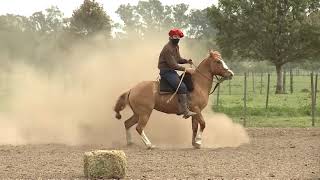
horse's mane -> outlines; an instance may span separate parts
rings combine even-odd
[[[209,57],[210,57],[210,53],[209,56],[204,59],[199,63],[197,67],[201,66],[201,64],[205,62],[205,60],[206,62]]]

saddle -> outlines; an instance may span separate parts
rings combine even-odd
[[[166,79],[162,79],[162,77],[159,81],[159,94],[171,94],[175,92],[177,90],[173,88],[172,88]],[[182,81],[183,82],[184,82],[187,87],[188,91],[188,92],[192,92],[194,88],[192,79],[192,75],[189,73],[185,73],[185,75]],[[182,77],[182,75],[180,75],[180,80]]]

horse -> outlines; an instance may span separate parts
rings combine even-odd
[[[168,100],[171,96],[171,94],[159,94],[159,81],[144,81],[139,83],[129,90],[120,95],[114,107],[114,111],[116,112],[116,118],[121,119],[120,111],[124,110],[127,104],[129,105],[134,114],[123,123],[125,124],[127,145],[132,145],[132,139],[130,129],[133,125],[137,124],[136,129],[142,140],[148,149],[151,149],[155,147],[145,134],[144,129],[148,121],[151,114],[154,109],[161,112],[169,114],[176,114],[179,112],[178,101],[176,95],[169,103]],[[221,57],[219,52],[211,50],[207,58],[206,58],[196,67],[195,71],[192,75],[192,80],[194,85],[194,89],[189,95],[190,99],[189,106],[190,110],[197,113],[196,115],[192,116],[192,146],[196,148],[200,148],[202,143],[202,134],[206,126],[206,124],[201,112],[208,105],[209,94],[213,84],[214,77],[219,76],[225,80],[231,80],[234,74],[228,67]]]

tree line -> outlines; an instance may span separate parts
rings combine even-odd
[[[84,0],[80,7],[74,10],[71,17],[64,17],[62,12],[56,7],[51,7],[43,11],[36,12],[28,17],[10,14],[0,16],[0,59],[26,59],[29,63],[49,67],[57,60],[53,57],[56,52],[65,51],[75,42],[87,39],[97,34],[101,35],[108,41],[115,41],[128,38],[145,39],[152,37],[154,33],[166,33],[170,28],[175,27],[183,29],[188,39],[203,44],[208,48],[214,47],[219,49],[224,57],[236,64],[245,61],[254,62],[265,61],[274,66],[277,73],[277,93],[283,92],[282,81],[283,67],[289,63],[294,66],[311,63],[313,67],[319,66],[320,56],[320,4],[319,0],[219,0],[218,5],[212,5],[202,10],[189,8],[188,4],[164,5],[158,0],[139,1],[137,5],[124,4],[120,5],[116,12],[121,19],[122,23],[113,22],[101,4],[93,0]],[[0,61],[3,66],[8,62]]]
[[[53,6],[43,11],[36,12],[28,17],[20,15],[8,14],[0,16],[0,56],[1,60],[7,59],[14,60],[25,59],[31,64],[50,67],[56,61],[54,54],[65,51],[75,43],[79,41],[89,39],[97,34],[104,37],[106,41],[113,41],[130,38],[145,39],[154,36],[154,33],[167,33],[170,28],[175,27],[184,29],[189,38],[201,39],[205,33],[210,33],[214,31],[214,28],[207,28],[210,26],[206,14],[206,10],[198,10],[194,9],[190,10],[188,4],[179,4],[170,6],[164,5],[158,0],[141,1],[135,6],[128,4],[120,5],[116,12],[120,16],[122,23],[113,22],[104,9],[102,5],[94,0],[84,0],[80,7],[74,10],[71,17],[64,17],[63,13],[57,7]],[[6,63],[1,61],[3,65]]]

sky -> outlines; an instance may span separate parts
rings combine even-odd
[[[33,13],[38,11],[42,11],[51,6],[56,6],[63,12],[66,17],[71,17],[73,10],[77,8],[82,4],[83,0],[1,0],[0,5],[0,14],[16,14],[20,15],[29,16]],[[95,0],[102,4],[107,13],[111,18],[114,22],[118,22],[120,19],[115,12],[119,6],[119,5],[123,4],[127,4],[136,5],[139,0]],[[214,4],[216,4],[218,0],[160,0],[163,5],[170,5],[182,3],[189,4],[190,8],[199,9],[203,9]]]

